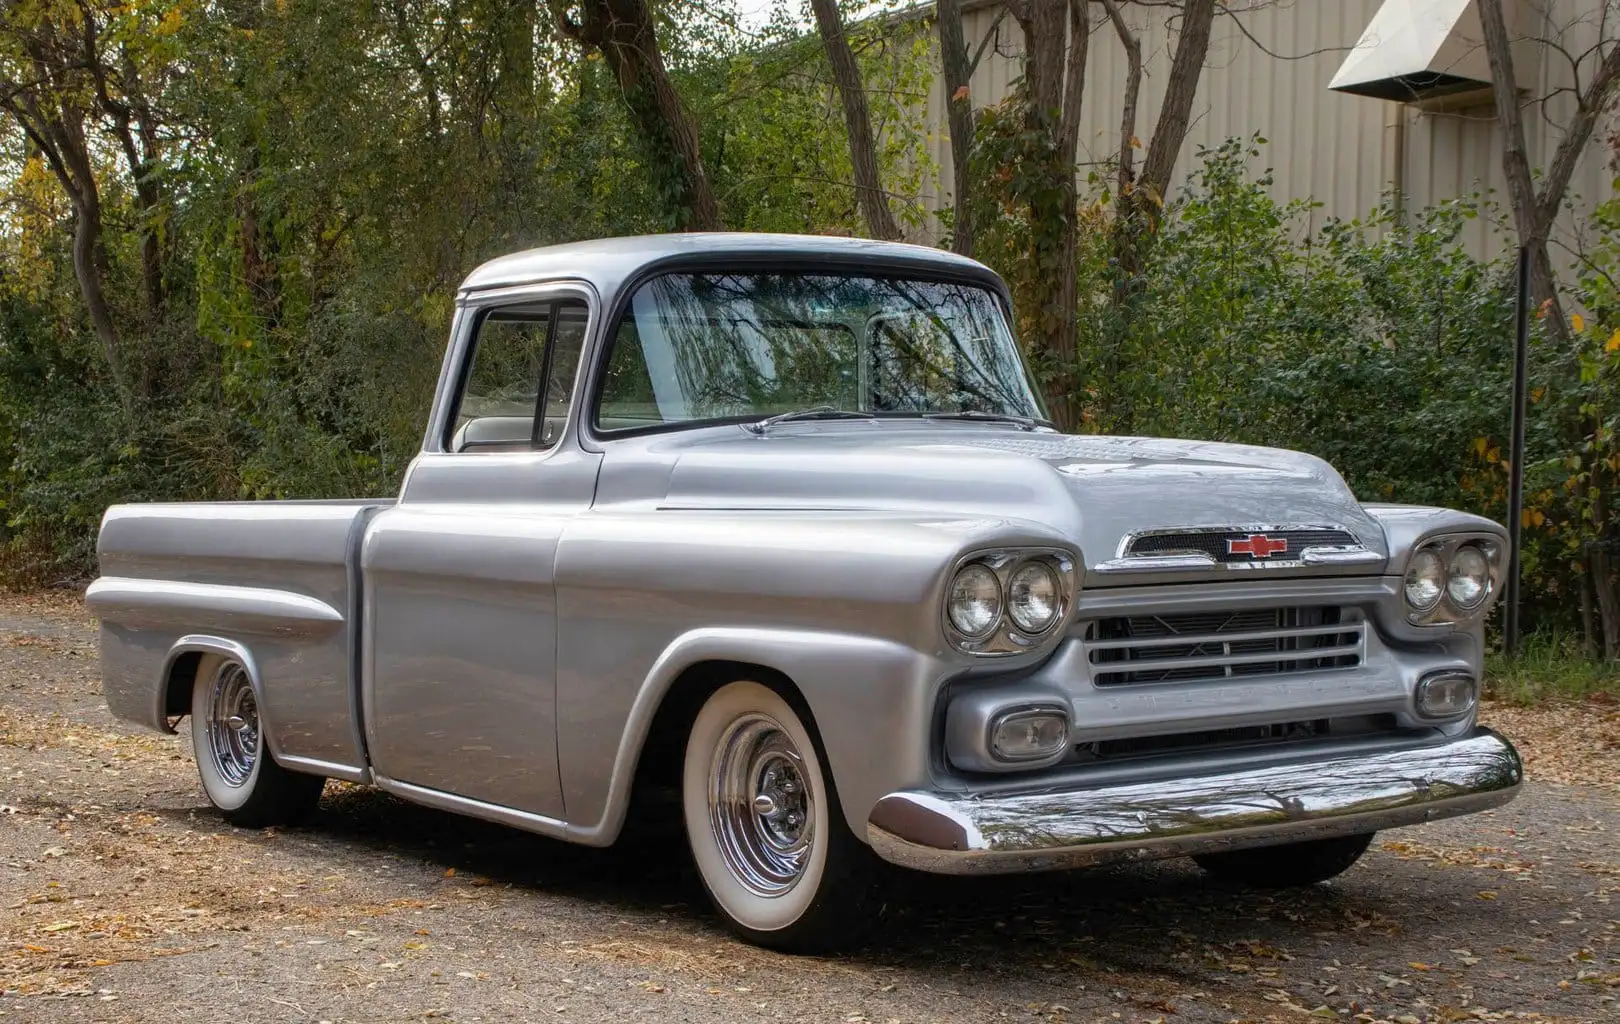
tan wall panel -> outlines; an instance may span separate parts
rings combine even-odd
[[[1312,231],[1331,218],[1363,218],[1399,179],[1415,208],[1489,189],[1506,206],[1494,114],[1489,107],[1442,113],[1329,91],[1327,85],[1375,12],[1381,0],[1238,0],[1227,8],[1243,12],[1217,19],[1187,142],[1177,164],[1178,182],[1197,169],[1197,151],[1232,137],[1266,136],[1257,166],[1273,168],[1279,200],[1312,199],[1322,204],[1308,219]],[[1080,160],[1088,164],[1109,162],[1117,145],[1126,67],[1125,55],[1099,4],[1093,4],[1093,33],[1089,53]],[[1146,141],[1158,115],[1175,43],[1165,8],[1125,5],[1142,42],[1146,67],[1136,131]],[[1527,21],[1577,54],[1596,43],[1604,0],[1527,0]],[[996,38],[971,83],[976,104],[1004,99],[1020,71],[1021,33],[1009,16],[995,30]],[[1562,95],[1544,106],[1535,102],[1525,109],[1527,143],[1535,167],[1550,164],[1561,129],[1573,112],[1572,98]],[[1570,186],[1583,211],[1610,194],[1609,150],[1603,138],[1616,127],[1612,120],[1601,125]],[[927,105],[934,159],[940,170],[938,190],[925,199],[935,209],[950,202],[952,183],[942,81],[936,76]],[[1567,60],[1544,53],[1520,71],[1520,85],[1537,98],[1571,83]],[[1491,254],[1508,244],[1497,225],[1483,218],[1470,224],[1466,242],[1477,255]],[[986,4],[968,12],[964,32],[972,48],[992,28],[998,7]],[[1395,135],[1403,122],[1406,130],[1405,165],[1397,171]],[[1576,247],[1568,216],[1561,223],[1560,240]],[[1611,16],[1608,35],[1620,34],[1620,11]]]

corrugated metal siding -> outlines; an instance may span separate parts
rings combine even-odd
[[[1328,91],[1327,84],[1376,11],[1381,0],[1280,0],[1217,19],[1187,142],[1176,167],[1181,180],[1197,169],[1197,151],[1232,137],[1265,136],[1259,166],[1273,169],[1279,200],[1308,199],[1322,204],[1309,215],[1313,231],[1330,218],[1364,217],[1397,180],[1402,180],[1412,209],[1483,191],[1506,203],[1494,115],[1490,108],[1443,113]],[[1109,162],[1117,145],[1126,71],[1125,54],[1099,4],[1095,3],[1079,157],[1084,164]],[[1126,12],[1141,38],[1146,66],[1136,132],[1147,142],[1161,104],[1175,44],[1173,9],[1126,4]],[[1525,13],[1539,35],[1558,36],[1572,53],[1582,53],[1596,43],[1604,0],[1536,0]],[[1020,71],[1021,32],[1009,16],[995,28],[995,39],[971,82],[975,102],[983,106],[1006,97]],[[1562,127],[1573,113],[1573,99],[1564,94],[1548,104],[1544,116],[1539,102],[1525,108],[1527,143],[1534,167],[1549,165]],[[951,165],[943,83],[936,75],[927,105],[934,161],[940,170],[939,190],[927,200],[933,209],[951,202]],[[1606,125],[1602,124],[1570,187],[1581,210],[1610,194]],[[1567,61],[1543,56],[1518,69],[1521,86],[1539,98],[1571,84]],[[1500,232],[1501,222],[1483,218],[1470,223],[1466,242],[1477,255],[1493,254],[1508,243]],[[964,28],[970,49],[992,29],[999,7],[990,5],[967,12]],[[1394,137],[1398,120],[1407,128],[1404,174],[1396,173]],[[1563,241],[1574,244],[1568,216],[1561,223]]]

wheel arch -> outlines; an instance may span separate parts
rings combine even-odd
[[[589,845],[606,846],[615,841],[626,823],[634,794],[647,795],[647,786],[682,753],[689,724],[704,700],[724,683],[747,678],[776,688],[803,717],[854,832],[864,837],[865,814],[878,797],[927,768],[926,740],[908,743],[904,729],[885,728],[884,715],[898,714],[910,722],[912,709],[924,709],[919,722],[926,722],[936,668],[926,656],[893,641],[851,634],[739,627],[694,629],[671,642],[649,670],[625,722],[600,818],[593,825],[579,821],[570,809],[570,838]],[[893,747],[904,766],[884,764],[869,772],[866,755],[874,744]],[[912,695],[909,699],[894,691],[897,687]]]
[[[262,727],[269,728],[263,717],[264,704],[261,678],[257,662],[249,648],[242,643],[223,637],[199,634],[189,634],[181,637],[170,647],[164,660],[159,687],[159,719],[164,730],[171,733],[175,731],[169,721],[190,714],[191,694],[199,679],[199,672],[205,659],[214,657],[235,661],[242,666],[247,675],[260,709]]]

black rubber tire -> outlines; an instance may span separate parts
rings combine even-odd
[[[712,905],[731,931],[749,943],[788,953],[817,954],[845,951],[858,947],[868,935],[875,913],[873,897],[879,864],[875,855],[848,827],[834,787],[825,754],[808,713],[792,693],[762,683],[739,681],[720,688],[706,701],[689,733],[682,789],[683,816],[689,848]],[[767,713],[781,723],[801,749],[808,746],[818,775],[816,801],[825,807],[825,818],[818,816],[817,843],[826,848],[818,868],[813,863],[799,883],[781,898],[783,911],[770,906],[771,900],[739,890],[737,878],[724,873],[710,823],[705,784],[700,784],[713,755],[713,719],[748,711]],[[772,918],[770,927],[760,927],[761,918]],[[756,921],[742,919],[757,914]]]
[[[238,785],[232,785],[214,764],[206,735],[204,719],[208,713],[209,691],[217,676],[236,663],[220,658],[207,658],[199,667],[193,693],[191,729],[194,753],[203,787],[210,801],[232,825],[245,828],[263,828],[297,823],[307,818],[317,806],[326,781],[323,777],[289,771],[275,762],[262,727],[258,732],[258,744],[251,773]]]
[[[1374,832],[1353,835],[1195,856],[1194,860],[1202,869],[1218,880],[1251,888],[1276,889],[1307,887],[1335,877],[1351,867],[1365,853],[1374,837]]]

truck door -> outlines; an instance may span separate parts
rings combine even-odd
[[[368,752],[375,773],[391,780],[557,820],[564,819],[556,747],[556,601],[554,571],[557,543],[568,521],[591,506],[600,456],[579,448],[572,406],[595,296],[586,288],[570,285],[474,300],[460,314],[428,442],[409,472],[398,505],[377,515],[366,536],[362,557],[365,599],[361,692]]]

